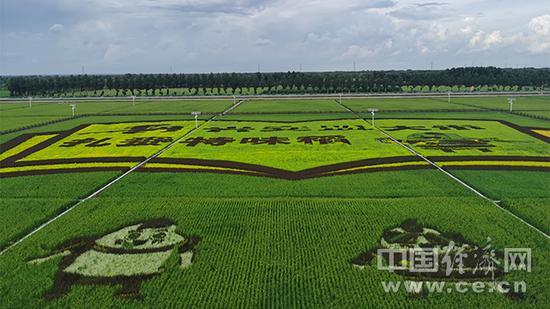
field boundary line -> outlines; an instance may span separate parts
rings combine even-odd
[[[45,126],[58,123],[87,117],[89,115],[77,115],[75,116],[65,117],[52,120],[44,122],[37,123],[21,127],[0,131],[0,135],[5,135],[18,132],[36,128]]]
[[[236,108],[241,104],[245,102],[246,100],[242,99],[244,100],[240,100],[235,104],[231,106],[227,109],[221,113],[221,116],[225,115],[229,113]]]
[[[488,107],[484,107],[471,104],[455,102],[451,101],[450,104],[458,105],[475,108],[489,112],[498,112],[513,115],[525,117],[533,119],[544,120],[548,121],[550,118],[545,116],[529,114],[524,110],[516,111],[509,111],[505,109],[494,108]],[[537,110],[528,110],[527,112],[532,111],[539,111]],[[545,110],[540,110],[543,111],[547,111]]]
[[[215,115],[175,140],[154,154],[150,156],[114,179],[109,182],[83,199],[79,199],[77,203],[69,207],[54,217],[43,223],[36,228],[17,240],[0,251],[0,256],[16,246],[28,238],[35,234],[74,209],[85,202],[95,197],[134,171],[145,165],[147,163],[160,155],[177,144],[183,139],[192,134],[200,128],[214,120],[219,116],[222,116],[239,106],[245,100],[241,100],[228,108],[221,113]]]
[[[452,179],[468,189],[480,197],[488,201],[495,206],[518,220],[522,222],[535,231],[541,234],[548,239],[550,239],[550,235],[547,234],[543,231],[534,226],[515,214],[514,213],[498,204],[499,201],[496,201],[486,196],[482,193],[476,189],[466,183],[455,176],[424,156],[417,152],[413,149],[403,144],[380,128],[372,126],[377,130],[389,138],[394,142],[420,158],[434,167]],[[340,102],[335,100],[335,102],[348,110],[359,118],[368,123],[372,125],[368,120],[364,118],[359,114]]]

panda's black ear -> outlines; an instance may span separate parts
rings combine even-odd
[[[193,250],[197,244],[201,241],[201,237],[195,235],[190,237],[189,238],[188,242],[187,242],[178,248],[178,252],[181,253],[191,250]]]
[[[77,237],[64,242],[61,244],[57,246],[56,250],[72,250],[78,248],[86,248],[90,246],[95,242],[95,238],[93,237]]]
[[[168,219],[154,219],[143,222],[139,227],[139,229],[154,228],[168,227],[169,226],[174,225],[173,221],[172,221]]]

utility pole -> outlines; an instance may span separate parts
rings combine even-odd
[[[72,103],[74,104],[70,104],[72,112],[72,117],[76,116],[75,115],[76,105],[76,103]]]
[[[29,96],[29,108],[32,108],[32,98],[33,97]]]
[[[371,114],[371,119],[372,127],[375,127],[375,112],[379,111],[379,109],[375,108],[369,108],[368,110]]]
[[[196,127],[194,128],[198,128],[198,116],[201,115],[201,112],[192,112],[191,114],[193,115],[195,119],[195,123]]]
[[[510,112],[514,111],[513,110],[513,104],[515,100],[515,98],[508,98],[508,102],[510,106]]]

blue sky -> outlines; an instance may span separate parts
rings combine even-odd
[[[550,4],[549,0],[513,1],[509,0],[459,1],[344,0],[332,1],[310,0],[80,0],[0,0],[0,74],[58,74],[85,73],[212,72],[236,71],[243,72],[266,71],[302,70],[307,71],[341,70],[364,69],[437,69],[457,66],[486,65],[516,67],[550,67]]]

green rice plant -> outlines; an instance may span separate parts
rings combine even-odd
[[[300,198],[379,198],[391,197],[395,198],[428,196],[439,197],[458,197],[469,193],[465,188],[448,181],[444,175],[438,171],[432,170],[405,170],[367,173],[316,178],[290,181],[283,179],[279,179],[260,177],[244,177],[240,175],[228,175],[212,173],[194,173],[146,172],[132,173],[121,182],[114,185],[112,190],[104,192],[103,196],[115,198],[121,194],[145,199],[166,197],[209,198],[246,198],[250,197],[281,198],[287,197]],[[242,184],[246,179],[246,185]]]
[[[470,112],[380,112],[376,113],[376,119],[442,119],[449,120],[447,119],[468,120],[503,120],[520,126],[529,127],[550,127],[550,124],[547,120],[530,118],[514,114],[495,111],[472,111]],[[361,113],[361,116],[369,121],[372,115],[369,113]]]
[[[393,111],[431,111],[429,110],[437,111],[450,110],[448,111],[457,110],[476,110],[476,107],[462,106],[461,105],[448,103],[446,98],[381,98],[355,99],[345,99],[343,102],[346,106],[355,111],[360,112],[366,112],[370,108],[377,108],[380,112]]]
[[[76,103],[76,115],[99,114],[123,114],[166,113],[183,114],[198,111],[211,114],[220,113],[226,109],[233,103],[232,100],[166,100],[162,101],[156,100],[141,100],[138,98],[134,105],[132,99],[128,98],[124,101],[84,101],[70,102],[66,101],[42,103],[32,103],[32,108],[28,102],[0,104],[0,131],[18,128],[72,116],[72,112],[70,104]]]
[[[382,290],[381,282],[387,280],[404,280],[400,276],[371,267],[360,271],[352,267],[350,262],[357,254],[375,246],[385,230],[399,224],[409,218],[415,218],[424,226],[432,227],[440,231],[453,231],[461,234],[473,243],[483,243],[489,235],[495,248],[514,247],[531,247],[535,260],[532,273],[522,272],[507,276],[507,280],[524,280],[529,288],[526,298],[519,304],[538,308],[548,303],[547,282],[550,259],[547,240],[491,205],[472,195],[462,197],[368,198],[313,199],[287,198],[235,198],[225,199],[165,197],[142,199],[120,192],[114,197],[103,197],[87,202],[9,252],[0,261],[0,270],[4,275],[0,282],[7,306],[79,306],[87,304],[94,307],[157,306],[169,307],[194,306],[264,307],[275,306],[290,307],[302,305],[321,307],[328,306],[359,307],[365,304],[385,308],[404,306],[423,308],[439,307],[454,303],[475,303],[481,306],[505,307],[520,306],[516,302],[502,295],[491,293],[444,294],[430,295],[423,299],[410,298],[404,291],[389,295]],[[164,273],[142,284],[141,292],[144,299],[137,302],[114,298],[113,293],[118,286],[91,285],[74,287],[66,296],[53,301],[44,300],[43,295],[53,285],[53,274],[59,267],[60,258],[37,265],[27,265],[27,258],[45,255],[62,242],[78,236],[103,235],[115,229],[148,219],[159,217],[170,218],[183,231],[201,236],[202,240],[196,249],[197,255],[192,267],[184,270],[168,267]]]
[[[550,202],[550,192],[548,189],[550,182],[550,177],[547,172],[523,171],[483,171],[461,170],[454,170],[453,173],[467,183],[473,186],[494,200],[499,200],[501,205],[509,210],[547,233],[550,233],[550,214],[549,210]]]
[[[337,104],[332,100],[306,99],[296,100],[256,100],[247,100],[233,111],[233,113],[286,113],[299,112],[297,113],[306,112],[346,112],[347,110]]]
[[[80,174],[80,173],[57,175],[26,176],[0,179],[0,217],[2,221],[0,225],[0,248],[4,247],[17,238],[29,232],[38,225],[59,213],[67,207],[75,203],[93,190],[114,177],[119,173],[113,172],[95,172]]]

